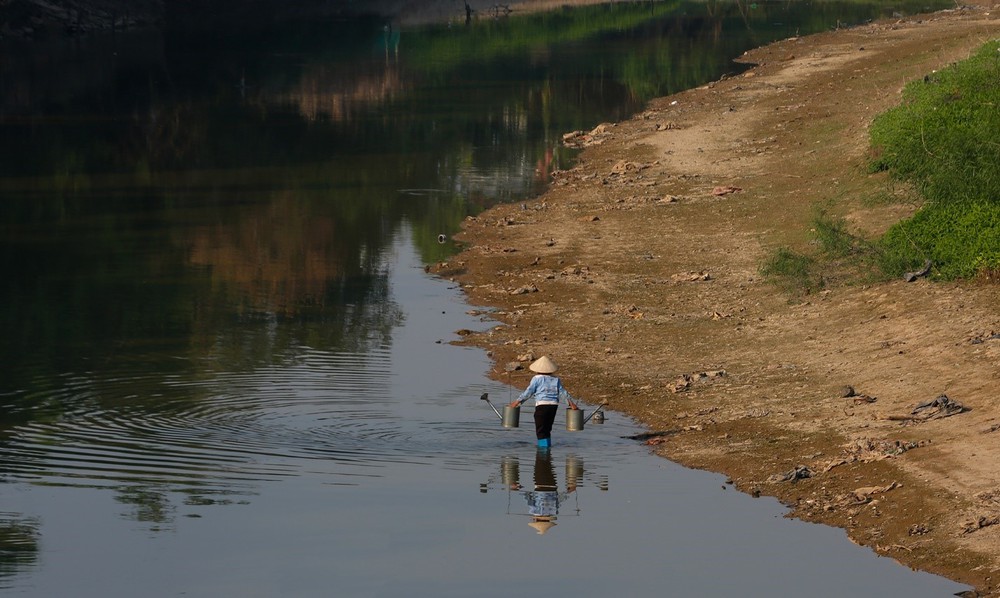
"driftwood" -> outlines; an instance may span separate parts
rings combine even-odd
[[[909,272],[905,273],[903,276],[904,281],[909,282],[914,282],[917,278],[925,276],[930,272],[932,265],[931,260],[925,260],[923,268],[917,271]]]
[[[893,421],[916,421],[918,422],[947,417],[969,411],[963,404],[957,402],[942,394],[935,399],[918,405],[908,415],[891,415],[883,416],[882,419]]]

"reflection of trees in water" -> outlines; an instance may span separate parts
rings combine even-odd
[[[389,343],[402,314],[390,296],[386,251],[402,216],[389,208],[391,202],[339,201],[328,194],[275,192],[273,198],[240,205],[205,205],[206,199],[74,201],[63,198],[39,198],[0,207],[13,234],[0,243],[0,262],[5,263],[5,275],[0,281],[0,321],[7,340],[0,349],[8,373],[0,382],[0,427],[51,418],[93,402],[110,409],[123,405],[153,409],[168,398],[176,409],[179,392],[164,388],[150,373],[187,377],[206,359],[228,356],[236,369],[278,363],[298,347],[358,352]],[[200,400],[197,392],[187,391],[190,402]]]
[[[357,201],[311,200],[290,192],[278,192],[273,199],[233,211],[229,217],[186,229],[175,234],[175,242],[184,248],[190,264],[203,268],[210,281],[212,298],[193,321],[193,338],[210,354],[253,366],[279,360],[304,345],[315,348],[364,353],[373,347],[391,345],[392,330],[402,322],[402,311],[390,294],[390,272],[385,253],[392,234],[383,228],[389,221],[398,227],[398,216],[389,219],[387,207]],[[235,315],[241,325],[221,324]]]
[[[311,122],[321,118],[342,122],[358,117],[357,112],[388,101],[394,96],[402,92],[403,84],[396,69],[388,68],[381,72],[364,72],[351,74],[346,76],[333,69],[321,66],[304,72],[299,81],[290,88],[281,90],[269,97],[269,101],[291,104],[298,107],[298,113]]]
[[[333,214],[315,213],[313,206],[285,191],[271,201],[246,207],[233,214],[234,218],[197,225],[180,233],[191,264],[208,268],[214,286],[230,285],[236,289],[240,297],[234,302],[251,310],[288,315],[293,315],[303,307],[327,305],[327,290],[350,269],[345,263],[351,253],[359,254],[360,248],[344,247],[346,238],[351,235],[342,229],[352,223],[337,222]]]
[[[39,525],[36,520],[23,517],[19,515],[10,513],[0,513],[0,589],[7,587],[6,579],[14,576],[37,563],[39,549]]]
[[[152,531],[162,531],[173,522],[175,508],[169,501],[167,491],[147,486],[125,486],[117,489],[116,501],[122,504],[130,506],[133,510],[126,516],[139,522],[151,524]]]

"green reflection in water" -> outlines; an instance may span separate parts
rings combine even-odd
[[[22,572],[36,564],[39,550],[39,525],[37,520],[6,513],[0,513],[0,590],[9,586],[4,580]]]

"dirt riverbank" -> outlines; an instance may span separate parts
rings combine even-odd
[[[893,282],[871,286],[829,280],[826,289],[796,298],[778,291],[757,274],[763,259],[777,246],[807,247],[809,222],[817,204],[847,219],[856,232],[876,233],[914,210],[910,203],[878,201],[907,191],[881,175],[866,175],[867,126],[875,115],[898,103],[902,85],[958,60],[1000,34],[1000,6],[982,5],[782,41],[748,53],[744,60],[757,65],[745,74],[653,102],[631,121],[597,127],[576,168],[556,174],[551,190],[538,200],[495,208],[467,222],[459,240],[469,244],[460,256],[434,270],[461,283],[474,304],[496,308],[497,326],[487,333],[466,335],[461,342],[487,347],[496,363],[494,376],[506,382],[506,364],[548,353],[559,365],[569,390],[592,404],[608,398],[612,409],[632,415],[649,428],[652,449],[681,464],[725,473],[742,492],[778,496],[800,518],[845,528],[852,539],[911,566],[969,583],[988,596],[1000,580],[1000,427],[1000,286],[975,283]],[[949,416],[938,406],[912,411],[944,394],[969,410]],[[511,375],[521,388],[530,376],[524,368]]]

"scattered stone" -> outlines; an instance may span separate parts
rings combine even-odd
[[[918,441],[906,441],[866,438],[857,439],[845,445],[843,450],[845,456],[832,460],[821,468],[824,473],[842,465],[858,462],[866,463],[896,457],[910,450],[928,445],[930,441],[926,440]]]
[[[680,202],[680,197],[675,195],[671,195],[667,194],[662,198],[657,201],[658,204],[664,204],[662,205],[670,204],[674,204]]]
[[[474,331],[467,329],[460,329],[455,332],[459,336],[466,336],[474,334]]]
[[[639,319],[641,315],[637,318],[633,314],[642,314],[639,308],[633,304],[627,305],[616,305],[604,308],[602,313],[606,315],[613,314],[624,315],[634,319]]]
[[[685,374],[677,379],[668,387],[670,391],[674,393],[678,393],[683,392],[689,389],[691,385],[691,379],[689,375]]]
[[[931,532],[933,528],[926,523],[919,523],[911,526],[908,530],[908,535],[913,536],[918,536],[927,534]]]
[[[991,332],[975,335],[969,339],[970,344],[981,344],[987,341],[1000,339],[1000,333],[996,333],[993,331],[989,331]]]
[[[877,401],[877,397],[870,396],[862,393],[858,393],[852,386],[848,385],[841,388],[839,396],[842,398],[852,398],[854,404],[873,403]]]
[[[600,217],[596,215],[589,215],[581,218],[580,220],[584,222],[595,222],[600,221]]]
[[[534,285],[522,286],[508,293],[514,295],[518,295],[539,292],[539,289]]]
[[[992,490],[981,492],[974,495],[976,499],[993,508],[1000,508],[1000,488]]]
[[[778,483],[788,481],[794,483],[802,479],[812,478],[813,472],[806,466],[800,465],[785,474],[777,474],[773,475],[768,478],[768,483]]]
[[[975,532],[987,527],[1000,523],[1000,517],[983,515],[980,515],[974,519],[966,521],[961,524],[962,530],[960,535],[967,535]]]
[[[873,495],[878,494],[883,494],[899,487],[898,483],[894,482],[886,486],[876,486],[864,487],[856,489],[852,493],[855,504],[865,504],[871,501]]]
[[[706,281],[711,280],[711,276],[708,272],[700,271],[696,272],[695,271],[673,274],[670,278],[673,282],[687,282]]]
[[[732,186],[717,186],[713,188],[711,193],[715,196],[722,196],[743,191],[743,189],[738,187]]]
[[[529,362],[533,362],[536,358],[534,352],[528,351],[530,352],[517,356],[517,361],[522,363]]]
[[[638,172],[650,167],[650,164],[639,163],[637,162],[625,160],[620,160],[611,169],[610,173],[616,175],[623,175],[628,173],[631,171]]]
[[[603,123],[588,132],[580,130],[567,133],[562,136],[563,145],[569,147],[580,148],[603,144],[602,143],[611,136],[609,129],[613,127],[613,124]]]
[[[666,384],[667,388],[674,393],[679,393],[688,390],[694,383],[699,382],[709,381],[726,376],[728,372],[721,370],[712,370],[694,373],[695,374],[682,374],[672,382]]]

